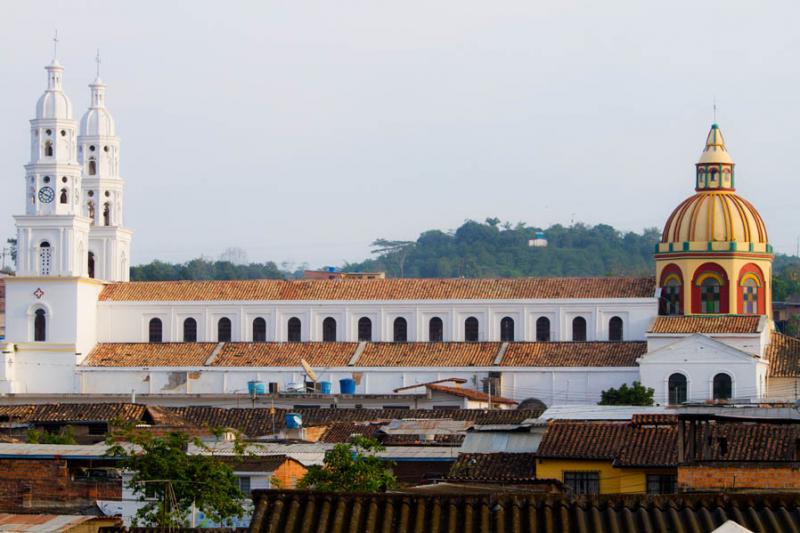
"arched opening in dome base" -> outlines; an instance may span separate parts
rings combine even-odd
[[[729,284],[727,275],[724,268],[715,263],[704,263],[695,270],[692,282],[692,289],[691,308],[693,314],[726,314],[730,312],[729,291]]]
[[[665,266],[661,272],[661,276],[659,286],[661,290],[659,305],[660,314],[665,315],[679,315],[684,313],[684,297],[683,293],[684,289],[684,285],[682,271],[678,265],[672,263]]]
[[[755,314],[762,315],[766,314],[766,295],[763,271],[756,264],[748,263],[741,268],[737,284],[737,302],[738,306],[737,311],[740,314]]]

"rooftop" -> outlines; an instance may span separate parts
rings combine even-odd
[[[655,282],[654,278],[603,277],[597,278],[414,279],[345,279],[323,280],[242,280],[220,281],[169,281],[113,283],[106,285],[100,296],[100,301],[264,301],[397,300],[456,300],[567,299],[654,298]]]
[[[760,315],[729,315],[709,316],[694,315],[690,316],[658,316],[648,329],[648,333],[659,334],[692,334],[696,333],[709,334],[756,334],[761,332],[765,324]]]
[[[466,453],[459,454],[458,458],[451,468],[447,480],[453,482],[519,483],[530,482],[536,480],[536,453]]]

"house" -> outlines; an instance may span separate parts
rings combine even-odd
[[[0,513],[0,531],[29,532],[87,533],[98,533],[106,528],[116,528],[122,526],[122,519],[115,517],[84,515],[29,514],[20,514]]]

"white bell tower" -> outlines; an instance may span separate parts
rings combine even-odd
[[[123,226],[123,181],[119,174],[120,142],[116,134],[114,121],[105,105],[105,93],[106,87],[100,77],[100,56],[97,52],[97,78],[89,86],[91,91],[90,106],[81,119],[78,141],[78,155],[83,175],[83,183],[81,199],[81,213],[90,220],[89,243],[87,254],[87,276],[107,281],[129,281],[130,246],[132,231]]]
[[[25,215],[15,216],[18,233],[17,276],[85,276],[84,259],[89,242],[89,220],[81,214],[80,206],[81,192],[81,168],[77,160],[77,126],[72,117],[71,103],[62,88],[63,68],[55,58],[46,68],[48,87],[37,103],[35,118],[31,120],[31,161],[25,165]]]

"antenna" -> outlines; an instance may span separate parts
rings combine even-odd
[[[713,100],[713,121],[716,125],[717,119],[717,109],[716,98],[714,95]]]
[[[301,359],[301,365],[305,371],[307,375],[314,383],[318,383],[319,380],[316,374],[309,364],[305,359]]]
[[[53,59],[55,60],[57,57],[57,48],[59,40],[58,37],[58,31],[59,30],[55,29],[53,40]]]
[[[99,49],[98,47],[95,60],[96,62],[96,70],[97,78],[101,77],[100,76],[101,58]]]

